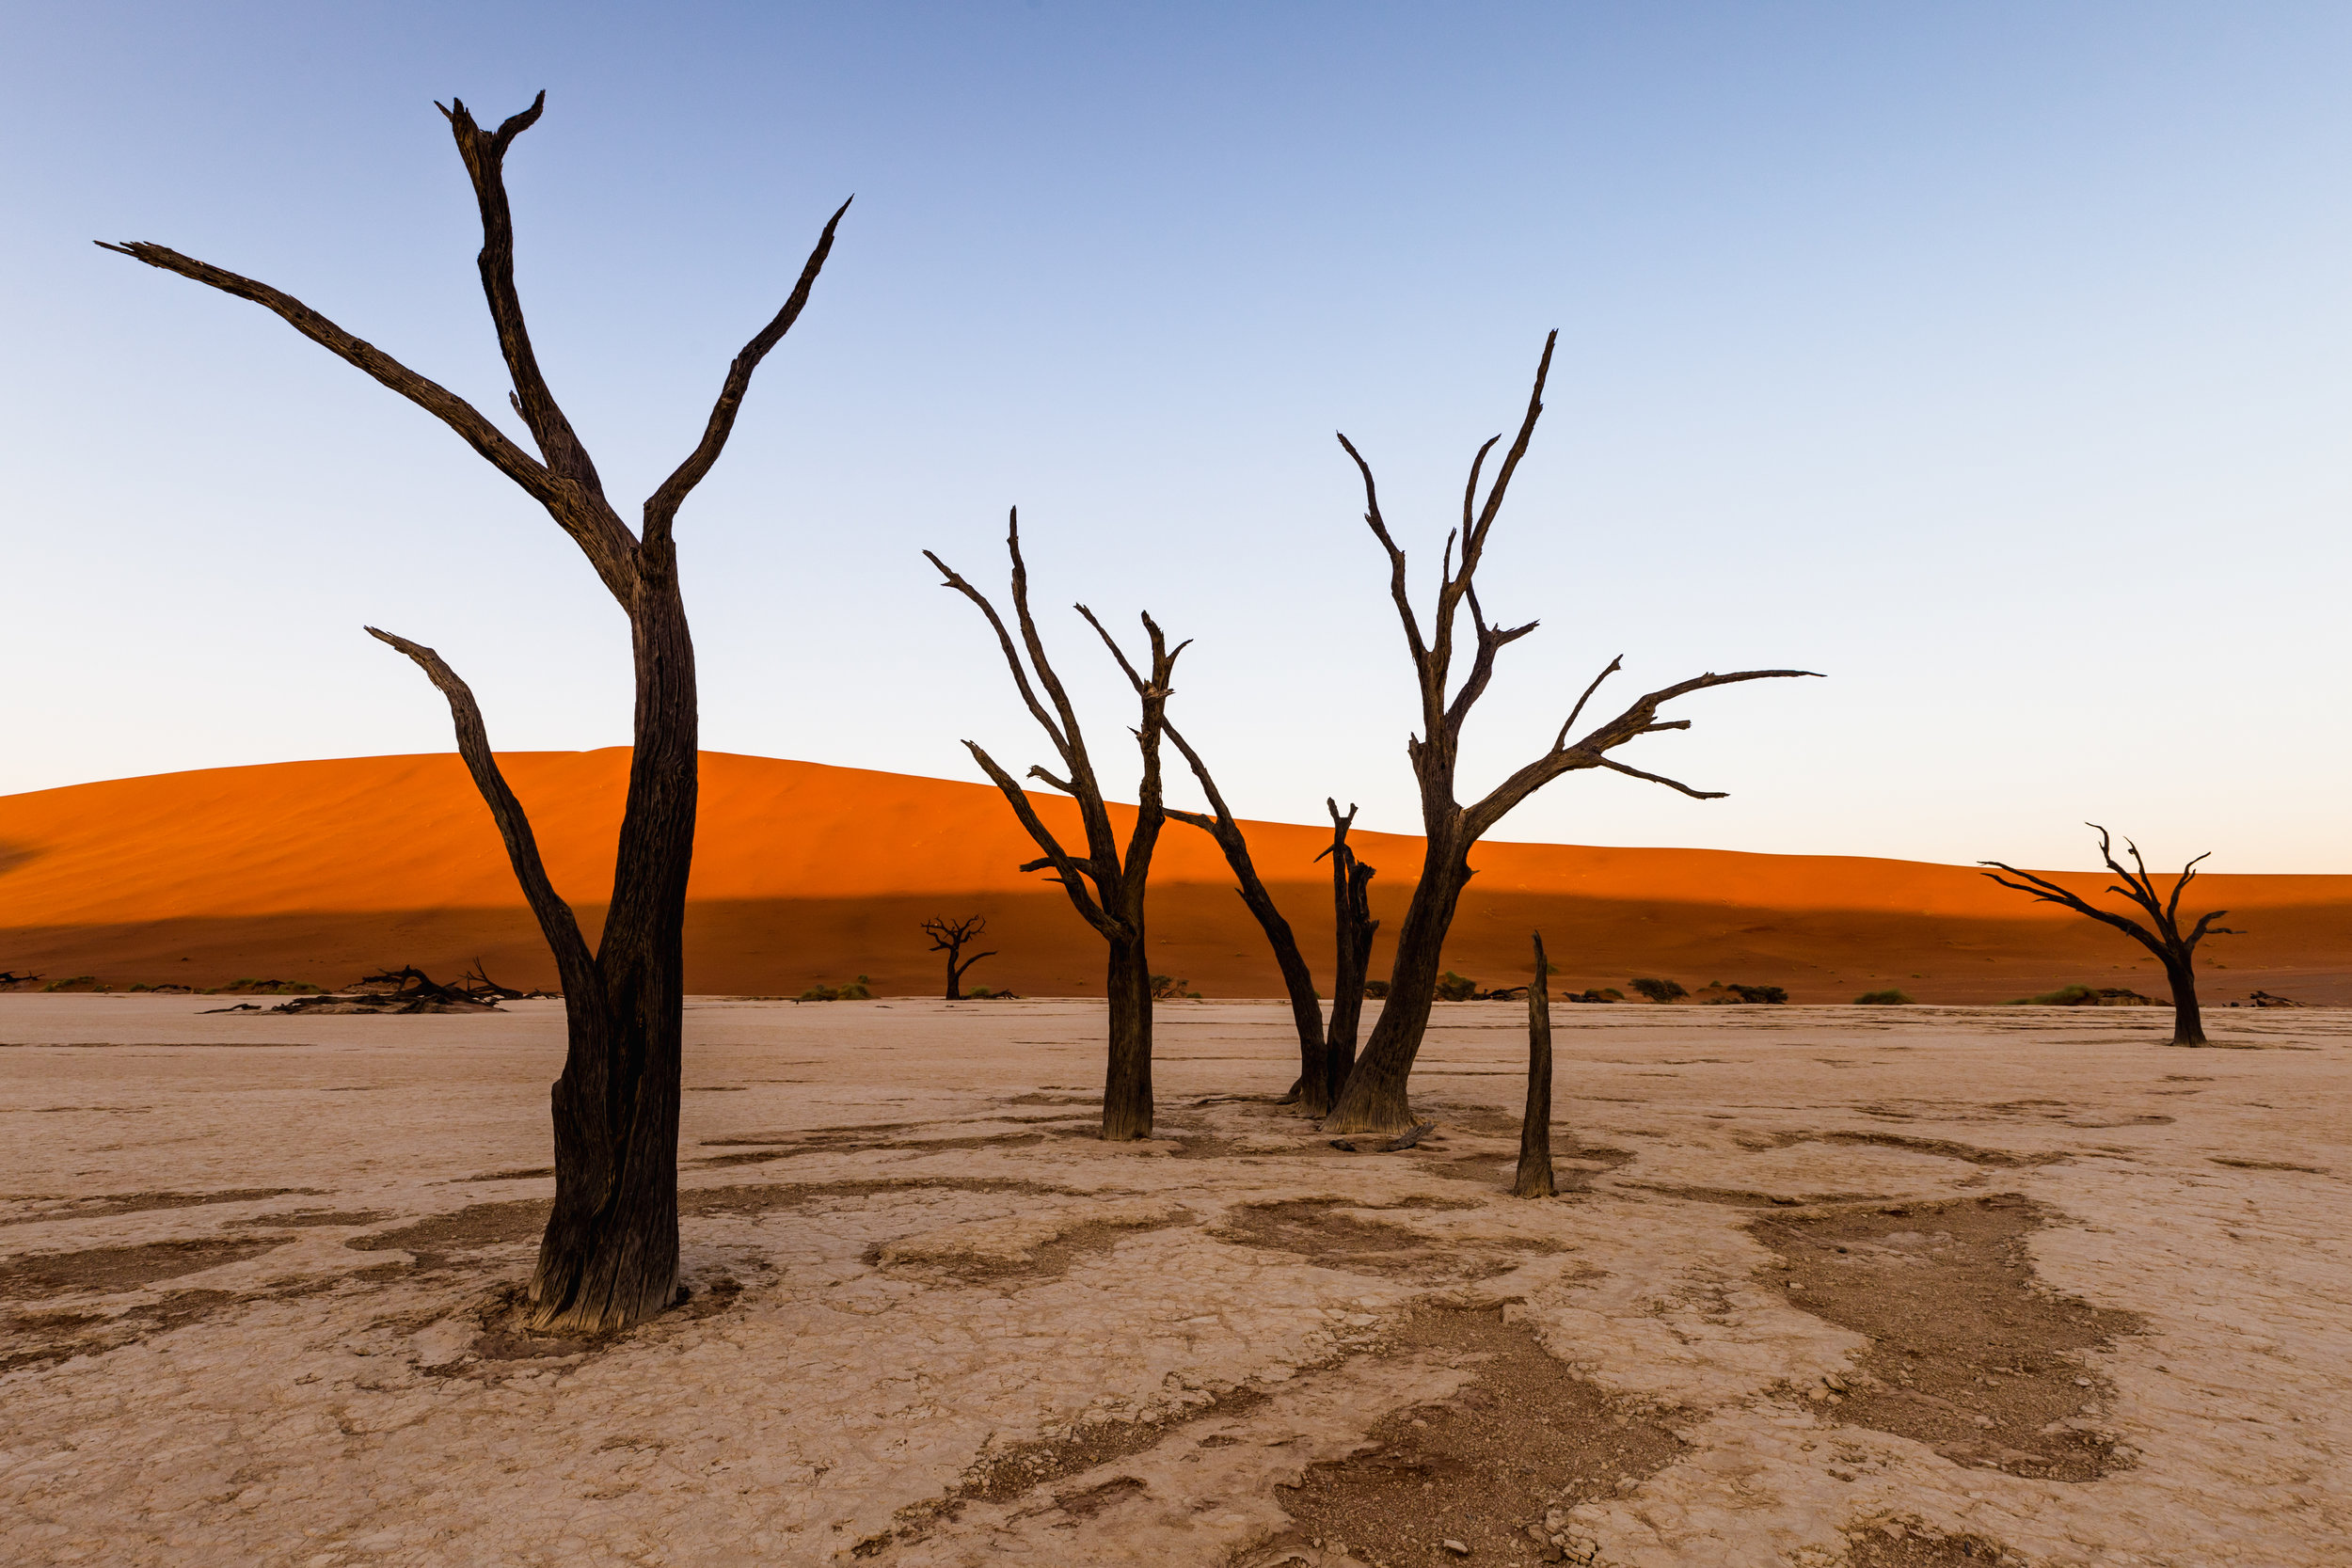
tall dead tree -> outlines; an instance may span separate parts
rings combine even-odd
[[[963,741],[1045,855],[1020,869],[1052,871],[1076,911],[1106,941],[1107,1054],[1101,1135],[1109,1142],[1147,1138],[1152,1128],[1152,994],[1146,940],[1145,899],[1151,861],[1164,822],[1160,750],[1174,663],[1185,643],[1171,649],[1149,613],[1140,616],[1151,645],[1149,675],[1141,673],[1086,606],[1073,607],[1096,631],[1136,690],[1141,706],[1136,735],[1142,767],[1135,823],[1122,855],[1073,703],[1051,665],[1030,610],[1015,508],[1008,523],[1011,598],[1022,639],[1017,645],[992,602],[930,551],[923,552],[949,587],[976,604],[994,632],[1017,689],[1033,718],[1047,735],[1069,776],[1063,779],[1039,766],[1027,771],[1076,803],[1087,842],[1084,856],[1070,854],[1044,823],[1020,784],[975,741]]]
[[[675,1173],[682,1014],[682,923],[696,816],[698,717],[693,654],[680,592],[673,528],[679,507],[722,454],[755,369],[799,318],[848,204],[827,222],[787,302],[733,360],[697,446],[644,503],[642,528],[633,533],[608,500],[594,463],[557,403],[536,361],[515,283],[513,228],[501,165],[512,141],[541,116],[546,95],[486,133],[456,99],[444,111],[476,195],[485,237],[478,269],[512,386],[510,402],[540,451],[534,459],[472,405],[278,290],[153,244],[103,246],[256,304],[440,420],[540,505],[577,544],[629,619],[635,679],[633,751],[611,903],[595,952],[548,877],[523,808],[499,772],[473,693],[432,649],[370,627],[369,632],[413,659],[449,700],[461,753],[502,835],[514,872],[553,953],[566,1006],[568,1041],[564,1072],[551,1087],[557,1192],[529,1290],[532,1323],[543,1328],[585,1332],[626,1325],[670,1306],[677,1284]]]
[[[1977,863],[2024,879],[2012,882],[1990,870],[1983,874],[2002,886],[2065,908],[2116,928],[2149,949],[2164,967],[2171,989],[2175,1016],[2173,1045],[2201,1046],[2207,1044],[2196,990],[2194,950],[2207,935],[2245,933],[2213,924],[2228,912],[2222,909],[2201,915],[2185,937],[2180,928],[2178,908],[2184,891],[2197,876],[2196,867],[2210,852],[2191,859],[2178,876],[2169,896],[2159,895],[2134,842],[2125,840],[2135,869],[2125,869],[2113,855],[2109,831],[2095,823],[2103,863],[2125,884],[2106,889],[2130,900],[2149,916],[2149,925],[2095,906],[2056,883],[1996,860]]]
[[[961,985],[962,974],[986,957],[997,956],[994,950],[975,954],[969,958],[961,958],[962,947],[984,935],[987,924],[985,917],[977,915],[961,921],[936,917],[923,922],[920,928],[931,937],[931,951],[946,953],[946,1001],[962,1000]]]
[[[1549,749],[1468,807],[1455,799],[1455,774],[1463,723],[1489,683],[1500,649],[1537,629],[1534,621],[1508,628],[1486,622],[1473,584],[1493,526],[1542,410],[1541,398],[1558,334],[1547,338],[1522,423],[1482,505],[1477,493],[1484,462],[1501,436],[1482,445],[1470,468],[1459,527],[1448,534],[1433,623],[1426,638],[1408,594],[1406,558],[1381,515],[1372,467],[1343,434],[1338,439],[1361,473],[1366,500],[1365,521],[1390,559],[1391,591],[1416,672],[1423,723],[1406,748],[1420,788],[1426,846],[1423,865],[1399,929],[1389,995],[1368,1043],[1325,1128],[1328,1132],[1401,1133],[1415,1125],[1406,1092],[1434,1000],[1443,943],[1470,870],[1467,857],[1472,847],[1514,808],[1543,785],[1570,771],[1603,768],[1665,785],[1696,799],[1721,798],[1613,760],[1607,753],[1643,735],[1689,727],[1689,721],[1659,721],[1660,706],[1692,691],[1752,680],[1813,674],[1793,669],[1707,673],[1646,694],[1619,716],[1571,740],[1582,705],[1621,661],[1613,660],[1587,689]],[[1474,648],[1470,670],[1456,689],[1451,677],[1458,616],[1467,606]]]
[[[1209,815],[1169,808],[1167,816],[1208,833],[1220,848],[1235,877],[1238,895],[1265,935],[1285,986],[1299,1044],[1301,1069],[1293,1096],[1311,1102],[1310,1080],[1320,1080],[1325,1045],[1324,1016],[1309,968],[1300,953],[1295,934],[1254,867],[1245,836],[1199,753],[1171,724],[1165,733],[1187,761],[1213,810]],[[1319,1115],[1321,1111],[1310,1102],[1309,1114]]]
[[[1528,990],[1529,1032],[1529,1063],[1520,1145],[1512,1195],[1520,1197],[1549,1197],[1556,1193],[1549,1137],[1552,1100],[1552,1059],[1549,992],[1549,967],[1539,931],[1534,934],[1534,974]]]
[[[1303,1108],[1311,1116],[1326,1117],[1342,1092],[1353,1069],[1373,938],[1379,923],[1370,915],[1368,887],[1376,868],[1357,859],[1346,838],[1359,809],[1353,802],[1343,817],[1331,798],[1326,800],[1333,824],[1333,844],[1318,857],[1331,859],[1335,921],[1335,992],[1319,1071],[1311,1072],[1302,1093]]]

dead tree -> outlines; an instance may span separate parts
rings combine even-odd
[[[1367,523],[1391,562],[1391,592],[1416,672],[1423,722],[1406,748],[1420,787],[1426,847],[1422,872],[1401,923],[1386,1006],[1325,1130],[1347,1132],[1402,1132],[1415,1125],[1406,1091],[1436,992],[1442,946],[1461,893],[1472,875],[1467,856],[1482,836],[1541,786],[1570,771],[1603,768],[1672,787],[1697,800],[1721,798],[1613,760],[1606,753],[1645,734],[1689,727],[1689,721],[1660,721],[1661,706],[1692,691],[1748,681],[1815,673],[1792,669],[1708,673],[1645,694],[1619,716],[1572,740],[1584,703],[1622,661],[1613,660],[1588,688],[1548,750],[1468,807],[1454,798],[1460,734],[1470,710],[1488,687],[1499,650],[1537,629],[1534,622],[1506,628],[1486,622],[1473,584],[1493,526],[1542,410],[1541,399],[1557,335],[1548,337],[1523,420],[1482,505],[1477,493],[1483,464],[1501,436],[1480,447],[1465,490],[1461,523],[1447,538],[1433,623],[1426,639],[1407,592],[1406,560],[1381,516],[1372,468],[1343,434],[1338,439],[1363,477]],[[1457,618],[1467,606],[1474,647],[1471,669],[1456,689],[1451,679]]]
[[[1106,942],[1107,1056],[1101,1135],[1109,1142],[1147,1138],[1152,1130],[1152,990],[1146,940],[1145,899],[1150,864],[1165,818],[1159,751],[1174,663],[1185,643],[1169,650],[1163,633],[1148,613],[1140,617],[1151,645],[1149,676],[1140,673],[1085,605],[1073,607],[1096,631],[1138,694],[1141,720],[1135,731],[1142,760],[1136,819],[1122,856],[1073,705],[1049,661],[1029,605],[1015,508],[1008,523],[1011,600],[1022,638],[1018,645],[991,601],[930,551],[923,552],[949,587],[975,603],[994,631],[1017,689],[1032,716],[1050,739],[1069,777],[1034,766],[1027,773],[1071,798],[1078,808],[1087,843],[1084,856],[1070,854],[1045,825],[1020,784],[974,740],[963,741],[1044,854],[1020,867],[1024,872],[1050,870],[1077,911]]]
[[[962,947],[984,934],[987,924],[985,917],[977,915],[961,921],[936,917],[922,923],[920,928],[931,937],[931,951],[946,953],[945,999],[950,1001],[962,1000],[961,978],[968,969],[986,958],[998,955],[994,950],[978,953],[966,959],[961,957]]]
[[[1187,761],[1212,808],[1212,815],[1171,809],[1166,815],[1208,833],[1217,843],[1236,879],[1238,895],[1263,931],[1279,970],[1290,1004],[1300,1050],[1301,1074],[1289,1098],[1304,1101],[1308,1115],[1322,1115],[1309,1084],[1320,1080],[1325,1048],[1324,1016],[1309,967],[1300,953],[1295,933],[1265,887],[1251,860],[1246,838],[1199,753],[1171,724],[1164,732]]]
[[[1540,933],[1534,935],[1535,973],[1527,991],[1529,1018],[1529,1064],[1521,1138],[1513,1193],[1518,1197],[1549,1197],[1556,1194],[1549,1138],[1552,1099],[1552,1056],[1548,989],[1549,968]]]
[[[2222,909],[2201,915],[2185,937],[2181,932],[2177,911],[2183,893],[2197,875],[2196,867],[2211,851],[2185,863],[2168,897],[2159,895],[2134,842],[2125,840],[2136,868],[2126,870],[2112,854],[2110,831],[2093,822],[2105,865],[2125,884],[2106,889],[2130,900],[2149,916],[2149,925],[2092,905],[2068,890],[2033,874],[1997,861],[1979,862],[2024,880],[2010,881],[1990,870],[1983,874],[2002,886],[2065,908],[2116,928],[2149,949],[2163,966],[2171,988],[2175,1016],[2173,1045],[2201,1046],[2207,1044],[2196,990],[2193,952],[2207,935],[2245,933],[2213,924],[2228,912]]]
[[[546,872],[524,810],[500,773],[472,692],[432,649],[370,627],[370,633],[413,659],[449,700],[460,752],[488,806],[561,974],[569,1035],[564,1067],[551,1092],[557,1192],[528,1292],[535,1326],[579,1333],[623,1326],[667,1307],[677,1288],[675,1157],[680,1085],[683,913],[696,816],[698,719],[693,653],[680,593],[673,529],[678,509],[722,454],[755,369],[794,324],[829,253],[843,208],[827,222],[787,302],[733,360],[696,447],[644,503],[642,527],[633,533],[608,500],[596,468],[541,373],[515,284],[513,227],[501,164],[513,140],[540,118],[546,95],[488,132],[455,99],[444,111],[475,191],[484,234],[478,269],[512,385],[510,403],[539,448],[535,459],[469,404],[277,289],[150,243],[105,246],[275,311],[299,332],[437,418],[539,504],[576,543],[629,619],[635,679],[633,752],[612,895],[598,945],[593,953]]]
[[[1319,1071],[1311,1072],[1302,1098],[1308,1115],[1326,1117],[1340,1096],[1353,1069],[1373,937],[1379,924],[1369,915],[1368,885],[1376,869],[1358,859],[1346,840],[1359,808],[1353,802],[1343,817],[1332,798],[1326,798],[1333,824],[1333,844],[1316,858],[1331,858],[1335,920],[1335,990]]]

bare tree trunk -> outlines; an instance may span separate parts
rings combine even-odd
[[[1418,882],[1399,927],[1388,995],[1371,1036],[1327,1119],[1327,1131],[1400,1134],[1418,1125],[1406,1094],[1411,1069],[1433,1010],[1444,943],[1461,895],[1472,875],[1459,852],[1433,838]]]
[[[1114,940],[1107,944],[1106,989],[1108,1003],[1108,1034],[1104,1099],[1102,1137],[1108,1142],[1148,1138],[1153,1130],[1152,1038],[1153,998],[1145,939],[1139,927],[1133,940]]]
[[[1549,1138],[1552,1100],[1552,1055],[1548,988],[1549,972],[1540,934],[1534,934],[1535,972],[1529,989],[1529,1066],[1519,1153],[1513,1190],[1515,1197],[1549,1197],[1556,1194]]]
[[[1353,1071],[1373,937],[1379,924],[1369,916],[1368,885],[1376,869],[1358,859],[1345,839],[1358,810],[1353,803],[1343,817],[1331,798],[1326,800],[1334,826],[1333,845],[1326,852],[1332,860],[1335,927],[1335,987],[1322,1060],[1302,1074],[1299,1093],[1306,1115],[1324,1117],[1337,1101]]]
[[[308,337],[439,419],[541,505],[580,547],[629,620],[636,691],[629,779],[607,918],[593,954],[545,869],[526,814],[501,774],[472,692],[434,650],[372,627],[368,630],[415,661],[449,701],[460,752],[502,836],[515,875],[550,946],[562,981],[567,1022],[566,1064],[550,1090],[557,1191],[530,1288],[534,1325],[578,1333],[625,1326],[668,1307],[675,1293],[678,1251],[675,1183],[682,1027],[682,927],[698,800],[698,720],[694,657],[676,574],[674,526],[679,508],[723,453],[755,369],[798,320],[848,203],[830,219],[785,306],[732,361],[697,446],[644,503],[642,530],[632,533],[611,505],[592,460],[554,397],[535,358],[514,278],[514,233],[501,164],[511,142],[540,117],[545,97],[487,133],[457,100],[444,111],[477,196],[484,238],[477,267],[513,388],[509,400],[540,451],[535,459],[470,404],[278,289],[146,243],[105,247],[265,307]]]
[[[2193,965],[2185,959],[2168,968],[2175,1013],[2174,1037],[2170,1043],[2182,1046],[2202,1046],[2209,1043],[2203,1030]]]
[[[1557,339],[1548,337],[1522,422],[1482,504],[1477,497],[1484,462],[1502,436],[1490,438],[1474,457],[1464,494],[1461,524],[1448,536],[1435,613],[1427,636],[1408,594],[1406,556],[1382,518],[1372,468],[1344,435],[1339,440],[1361,474],[1366,500],[1365,521],[1390,560],[1391,595],[1415,666],[1422,724],[1406,748],[1420,787],[1427,854],[1400,930],[1389,995],[1363,1054],[1326,1123],[1326,1131],[1400,1134],[1414,1126],[1406,1090],[1433,1005],[1443,943],[1469,872],[1468,853],[1509,811],[1545,784],[1568,772],[1601,768],[1666,785],[1701,800],[1717,797],[1620,763],[1606,754],[1645,734],[1689,727],[1687,721],[1659,721],[1660,706],[1692,691],[1746,681],[1812,673],[1789,669],[1705,674],[1646,694],[1622,714],[1572,742],[1571,736],[1585,704],[1620,661],[1613,661],[1584,692],[1547,751],[1468,807],[1456,800],[1456,769],[1464,721],[1489,684],[1499,650],[1537,629],[1534,622],[1509,627],[1486,622],[1473,582],[1494,523],[1542,411],[1542,394]],[[1471,669],[1457,688],[1451,680],[1460,613],[1467,609],[1474,650]]]

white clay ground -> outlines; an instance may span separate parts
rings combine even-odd
[[[0,1008],[0,1560],[17,1564],[1043,1564],[1452,1561],[1445,1520],[1398,1517],[1351,1542],[1294,1540],[1278,1486],[1359,1449],[1375,1421],[1454,1394],[1477,1361],[1413,1351],[1391,1338],[1416,1301],[1495,1307],[1627,1410],[1672,1410],[1684,1447],[1662,1469],[1553,1515],[1572,1551],[1612,1565],[1946,1563],[1969,1541],[2025,1563],[2317,1568],[2352,1562],[2352,1015],[2324,1010],[2212,1015],[2223,1050],[2164,1049],[2165,1014],[2129,1010],[1557,1007],[1561,1173],[1589,1190],[1532,1203],[1506,1196],[1525,1051],[1522,1009],[1499,1003],[1440,1007],[1414,1089],[1438,1133],[1412,1153],[1350,1155],[1264,1101],[1295,1073],[1285,1009],[1268,1003],[1177,1003],[1160,1014],[1157,1075],[1162,1140],[1113,1147],[1084,1137],[1100,1075],[1099,1003],[690,1003],[681,1175],[687,1306],[617,1343],[552,1355],[483,1338],[471,1315],[530,1267],[563,1032],[557,1003],[482,1017],[202,1016],[213,999],[1,995]],[[1821,1206],[2010,1193],[2053,1216],[2027,1242],[2041,1285],[2142,1323],[2086,1360],[2121,1466],[2095,1481],[2053,1481],[1957,1464],[1915,1440],[1846,1423],[1822,1380],[1852,1370],[1864,1340],[1794,1306],[1749,1224]],[[1411,1233],[1412,1256],[1364,1271],[1237,1238],[1253,1206],[1312,1198]],[[353,1246],[441,1214],[410,1246]],[[1571,1141],[1626,1154],[1577,1163]],[[991,1469],[1035,1464],[1037,1487]]]

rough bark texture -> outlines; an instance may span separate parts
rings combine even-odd
[[[1391,593],[1415,669],[1423,723],[1406,748],[1419,784],[1426,843],[1424,863],[1399,929],[1388,999],[1360,1057],[1327,1123],[1327,1132],[1401,1132],[1415,1125],[1406,1092],[1435,997],[1443,944],[1460,895],[1471,874],[1469,851],[1513,808],[1545,784],[1567,772],[1601,768],[1672,787],[1696,799],[1720,798],[1613,760],[1606,753],[1645,734],[1690,727],[1687,721],[1659,721],[1657,712],[1668,701],[1700,689],[1753,680],[1812,674],[1801,670],[1766,670],[1704,674],[1646,694],[1621,714],[1575,739],[1570,738],[1586,702],[1619,663],[1613,660],[1586,690],[1547,751],[1470,806],[1455,800],[1455,774],[1463,723],[1489,683],[1499,650],[1535,630],[1535,622],[1507,628],[1486,622],[1473,583],[1490,531],[1543,409],[1541,400],[1557,334],[1547,340],[1521,425],[1482,505],[1477,493],[1483,466],[1500,436],[1482,446],[1470,469],[1459,527],[1448,535],[1434,617],[1427,638],[1408,595],[1406,557],[1384,523],[1370,466],[1343,435],[1339,439],[1361,475],[1366,499],[1365,521],[1390,560]],[[1466,607],[1474,648],[1472,665],[1457,688],[1451,677],[1457,622]]]
[[[500,773],[472,692],[431,648],[368,627],[418,664],[449,701],[462,754],[505,842],[512,866],[553,954],[563,983],[568,1035],[565,1066],[551,1089],[557,1193],[529,1291],[536,1325],[576,1333],[621,1327],[665,1308],[675,1296],[677,1256],[675,1170],[682,1016],[682,924],[696,816],[698,721],[694,657],[678,580],[673,528],[678,508],[723,451],[754,370],[801,314],[848,203],[830,219],[785,306],[733,360],[697,446],[644,505],[642,529],[632,533],[609,502],[594,465],[539,370],[514,280],[514,236],[501,164],[508,148],[542,113],[544,94],[527,110],[485,132],[457,100],[444,111],[476,194],[484,235],[478,269],[513,388],[509,398],[540,451],[535,460],[471,405],[281,292],[153,244],[107,247],[272,309],[303,334],[439,418],[541,505],[579,546],[629,619],[636,693],[632,759],[612,890],[598,947],[593,953],[544,869],[525,812]]]
[[[1556,1192],[1549,1136],[1552,1099],[1552,1054],[1548,987],[1549,968],[1540,932],[1534,934],[1535,971],[1528,991],[1529,1027],[1529,1064],[1521,1138],[1513,1193],[1518,1197],[1549,1197]]]
[[[1169,809],[1168,816],[1205,832],[1217,843],[1237,880],[1237,893],[1266,937],[1281,975],[1292,1010],[1301,1061],[1299,1083],[1294,1092],[1309,1101],[1308,1114],[1320,1116],[1308,1085],[1319,1076],[1325,1049],[1324,1014],[1308,968],[1292,929],[1256,871],[1243,833],[1199,753],[1171,724],[1165,732],[1185,759],[1213,808],[1210,815]]]
[[[1071,797],[1078,807],[1087,841],[1084,856],[1071,854],[1046,827],[1022,785],[975,741],[963,742],[1045,855],[1021,869],[1051,871],[1077,911],[1106,942],[1107,1050],[1102,1135],[1112,1142],[1147,1137],[1152,1129],[1152,1005],[1145,916],[1149,868],[1167,814],[1163,799],[1160,752],[1173,667],[1185,643],[1171,649],[1149,613],[1139,617],[1150,641],[1150,674],[1140,673],[1086,605],[1073,607],[1097,633],[1137,694],[1141,712],[1136,734],[1142,763],[1135,825],[1121,854],[1074,708],[1050,662],[1030,610],[1015,508],[1008,522],[1011,597],[1021,636],[1018,644],[989,599],[930,552],[923,552],[949,588],[961,594],[980,610],[994,632],[1017,689],[1032,716],[1052,742],[1069,777],[1033,766],[1028,775]]]
[[[945,1000],[962,1000],[961,978],[968,969],[988,957],[996,956],[995,950],[980,952],[968,958],[960,957],[964,945],[980,938],[986,930],[986,917],[975,916],[960,921],[938,917],[923,922],[920,928],[931,937],[932,950],[946,953]]]
[[[1301,1097],[1306,1114],[1325,1117],[1338,1100],[1356,1066],[1356,1050],[1373,938],[1379,923],[1370,915],[1368,886],[1376,869],[1356,858],[1346,836],[1358,811],[1354,802],[1343,816],[1332,798],[1326,800],[1333,823],[1333,844],[1325,853],[1331,859],[1335,922],[1335,988],[1322,1062],[1302,1082]]]
[[[2112,853],[2110,832],[2098,824],[2088,824],[2098,833],[2103,863],[2125,884],[2106,889],[2130,900],[2149,915],[2149,926],[2092,905],[2058,884],[1997,861],[1979,862],[2024,880],[2011,881],[1991,871],[1984,874],[1998,884],[2061,906],[2120,930],[2150,950],[2165,968],[2172,991],[2175,1018],[2173,1045],[2201,1046],[2207,1043],[2196,991],[2194,951],[2208,934],[2244,934],[2214,924],[2227,913],[2226,910],[2206,912],[2185,936],[2179,925],[2178,908],[2183,892],[2197,875],[2196,867],[2210,852],[2195,857],[2183,867],[2169,895],[2160,895],[2135,843],[2124,841],[2135,863],[2131,870],[2122,866]]]

